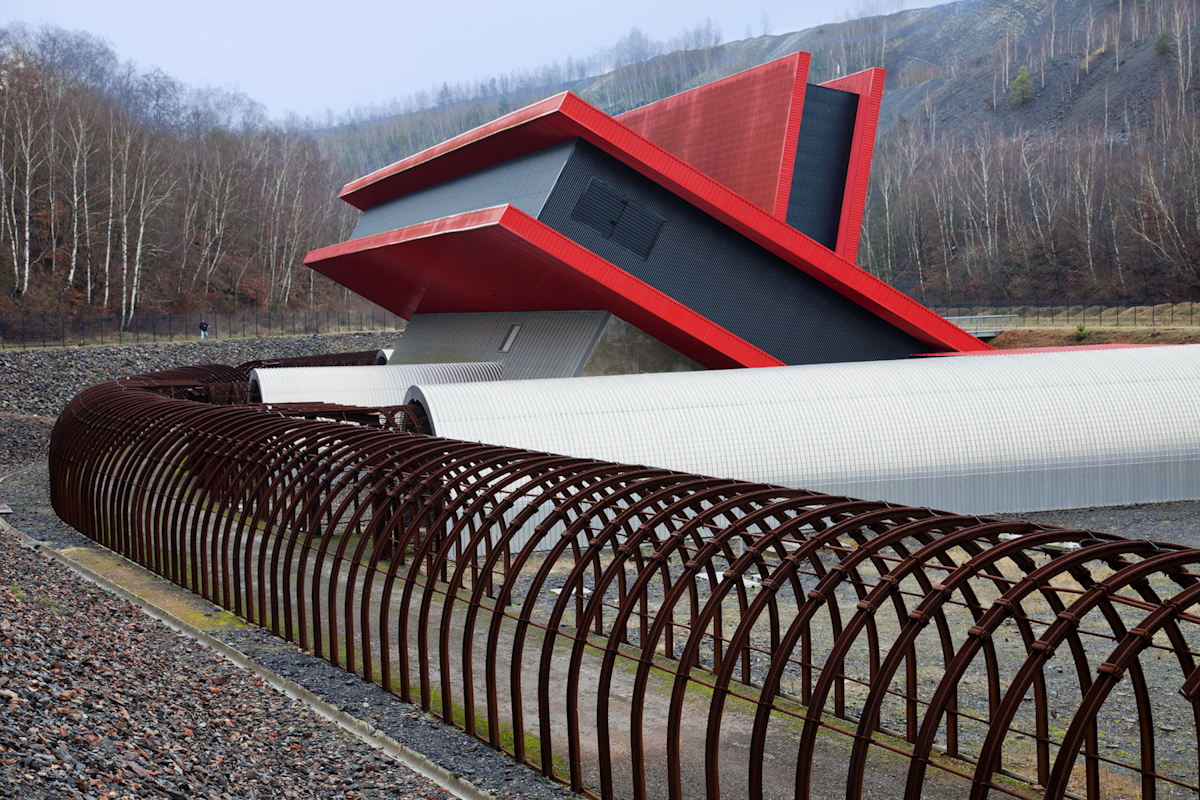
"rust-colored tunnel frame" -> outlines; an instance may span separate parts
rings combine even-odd
[[[785,718],[795,761],[794,797],[812,797],[819,737],[837,735],[846,742],[844,796],[863,797],[874,753],[901,757],[906,765],[894,788],[915,799],[941,779],[975,799],[995,795],[1100,798],[1106,785],[1132,786],[1144,798],[1198,794],[1195,744],[1200,711],[1198,550],[1109,535],[958,515],[752,484],[414,435],[372,413],[331,422],[312,408],[301,414],[190,401],[211,385],[224,397],[249,369],[202,366],[107,382],[81,393],[58,419],[50,449],[52,501],[60,517],[83,533],[179,584],[424,708],[579,791],[606,797],[628,792],[641,799],[663,785],[673,799],[689,793],[685,777],[699,774],[708,797],[779,795],[779,784],[764,785],[764,764]],[[722,774],[723,727],[732,701],[752,710],[745,775]],[[611,710],[614,679],[633,674],[627,742],[615,763]],[[702,746],[681,739],[697,686],[710,696]],[[666,707],[665,742],[649,742],[642,715],[648,700]],[[1125,709],[1126,743],[1115,747],[1106,702]],[[534,674],[537,718],[526,720],[528,681]],[[550,708],[565,695],[566,726],[554,722]],[[582,665],[589,658],[597,685],[581,687]],[[1179,741],[1190,747],[1191,759],[1166,754]],[[594,714],[584,716],[586,689],[595,689]],[[1159,711],[1170,696],[1178,708]]]

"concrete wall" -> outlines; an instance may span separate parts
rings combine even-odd
[[[588,376],[697,371],[704,370],[703,366],[623,320],[611,315],[579,375]]]

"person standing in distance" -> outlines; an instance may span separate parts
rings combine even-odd
[[[199,324],[200,336],[201,340],[205,340],[209,338],[208,332],[209,327],[207,322],[202,319]]]

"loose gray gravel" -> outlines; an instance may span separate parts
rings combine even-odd
[[[367,721],[387,735],[423,755],[445,769],[495,796],[528,800],[575,797],[569,790],[544,778],[423,711],[255,626],[236,629],[227,628],[208,631],[260,664],[293,681],[346,712]],[[57,549],[95,546],[93,542],[60,521],[49,506],[48,475],[45,461],[29,466],[0,484],[0,500],[14,509],[6,521],[26,535]],[[105,636],[95,635],[92,647],[103,647],[103,640],[114,626],[132,619],[138,627],[137,635],[146,635],[146,629],[157,629],[165,640],[160,651],[185,644],[222,664],[226,673],[237,672],[253,683],[254,675],[241,673],[218,656],[178,636],[131,607],[127,615],[110,615],[102,626]],[[357,768],[369,758],[382,765],[367,745],[351,740],[333,755],[355,781],[341,785],[365,792],[356,782],[366,774]],[[383,794],[364,793],[362,797],[446,797],[436,785],[426,782],[411,790],[412,781],[425,781],[409,772],[402,781],[391,776]],[[89,606],[81,611],[60,602],[56,618],[68,627],[90,627]],[[107,659],[108,669],[128,667],[127,650],[118,641],[112,650],[94,655],[93,660]],[[295,715],[293,704],[278,694],[280,704],[261,711],[284,721]],[[9,609],[3,588],[15,581],[0,573],[0,617],[10,618],[23,612]],[[0,532],[0,563],[6,563],[10,549],[30,555],[30,550],[13,546],[11,538]],[[310,727],[328,729],[330,735],[346,738],[331,725],[313,716]],[[68,573],[91,597],[95,588]],[[6,660],[6,642],[0,638],[0,669]],[[299,797],[344,796],[319,794],[320,783],[311,795],[301,791]],[[231,797],[286,796],[272,793],[235,795]],[[6,796],[3,775],[0,771],[0,797]],[[119,796],[146,797],[161,796],[150,793]],[[202,793],[186,793],[187,797],[209,797]],[[328,769],[337,773],[337,763]]]
[[[0,534],[0,796],[19,798],[375,798],[448,796],[441,788],[337,729],[302,704],[268,688],[253,674],[236,668],[219,655],[147,617],[140,609],[94,586],[46,556],[20,544],[12,534]]]
[[[85,389],[102,381],[134,374],[171,369],[187,365],[213,363],[235,366],[254,360],[369,350],[394,346],[398,332],[313,335],[254,340],[216,340],[136,345],[36,350],[0,350],[0,474],[44,457],[54,420],[69,401]]]
[[[1129,538],[1173,543],[1200,548],[1200,501],[1181,501],[1165,503],[1039,512],[998,516],[1004,519],[1019,519],[1071,529],[1083,529],[1117,534]]]
[[[251,340],[216,340],[117,346],[35,350],[0,350],[0,412],[55,417],[68,402],[84,389],[102,381],[128,375],[210,363],[234,366],[255,360],[358,351],[393,347],[400,334],[393,331],[302,336]]]

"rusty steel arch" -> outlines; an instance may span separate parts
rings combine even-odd
[[[465,732],[583,793],[601,797],[741,797],[990,796],[1098,798],[1109,784],[1147,798],[1200,794],[1195,748],[1200,719],[1200,549],[994,519],[424,436],[412,408],[365,409],[317,404],[263,406],[242,401],[249,369],[204,365],[106,382],[81,393],[59,417],[50,446],[52,503],[65,522],[138,563],[462,728]],[[342,364],[365,355],[321,357]]]

